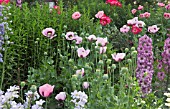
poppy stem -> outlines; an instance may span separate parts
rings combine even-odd
[[[46,102],[45,109],[47,109],[47,101],[48,101],[46,96]]]

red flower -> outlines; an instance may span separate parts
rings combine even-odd
[[[133,34],[137,34],[141,32],[142,30],[143,29],[138,27],[134,25],[132,26],[132,30],[131,30]]]
[[[58,6],[54,6],[55,11],[56,10],[58,14],[61,14],[60,7]]]
[[[104,14],[101,18],[100,20],[100,24],[103,26],[108,25],[106,24],[110,24],[111,20],[110,17],[109,17]]]
[[[0,0],[0,4],[5,3],[6,4],[10,2],[10,0]]]
[[[107,0],[106,3],[106,4],[110,4],[111,6],[115,6],[122,7],[122,4],[117,0]]]

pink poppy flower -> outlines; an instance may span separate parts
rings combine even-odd
[[[107,48],[106,46],[104,47],[100,47],[100,54],[102,54],[106,52]]]
[[[138,16],[141,18],[145,18],[144,14],[143,13]]]
[[[89,83],[87,82],[83,82],[83,85],[82,85],[84,89],[88,89],[89,87]]]
[[[127,24],[130,26],[135,25],[138,21],[138,17],[134,17],[133,19],[127,20]]]
[[[120,28],[120,32],[125,33],[129,32],[130,28],[129,26],[125,25],[124,26]]]
[[[11,1],[9,0],[0,0],[0,5],[3,3],[7,4]]]
[[[170,4],[169,4],[164,7],[168,10],[170,10]]]
[[[67,40],[74,40],[76,36],[75,37],[74,32],[67,32],[65,36]]]
[[[82,47],[77,49],[78,57],[85,58],[90,52],[90,50],[88,49],[86,50]]]
[[[152,25],[154,26],[149,26],[148,28],[148,32],[152,33],[156,33],[160,28],[157,27],[157,25]]]
[[[81,16],[80,12],[74,12],[72,15],[72,19],[76,20],[80,18]]]
[[[145,26],[145,23],[142,21],[138,21],[135,26],[140,27],[141,28]]]
[[[77,44],[83,43],[82,42],[82,37],[77,36],[75,37],[76,43]]]
[[[100,19],[100,23],[102,26],[106,26],[106,25],[111,23],[111,21],[110,17],[109,17],[105,15],[103,15]]]
[[[106,38],[102,38],[98,37],[96,43],[97,46],[102,46],[102,47],[106,46],[107,42],[108,44],[107,37]]]
[[[55,30],[51,28],[47,28],[43,30],[42,33],[43,35],[51,39],[55,37],[54,34],[55,34]]]
[[[141,6],[140,4],[138,7],[138,10],[142,10],[143,8],[142,4]]]
[[[95,17],[100,19],[104,14],[104,11],[99,11],[95,16]]]
[[[90,36],[86,38],[90,41],[97,40],[96,36],[94,35],[90,35]]]
[[[144,15],[145,18],[149,18],[150,17],[150,13],[149,12],[145,12]]]
[[[66,98],[66,93],[64,92],[60,92],[60,93],[56,95],[55,99],[59,101],[64,101]]]
[[[84,72],[84,68],[83,68],[79,70],[76,70],[76,75],[79,75],[84,76],[85,70]]]
[[[44,97],[48,97],[52,94],[54,87],[54,86],[49,85],[51,84],[44,84],[44,85],[39,87],[39,91],[40,95]]]
[[[163,3],[159,2],[156,4],[160,7],[164,7],[166,5]]]
[[[122,60],[123,60],[126,54],[124,53],[118,53],[116,54],[111,54],[113,59],[117,62],[121,61]]]
[[[164,13],[164,18],[166,19],[170,19],[170,13]]]
[[[134,14],[138,11],[135,9],[133,9],[131,10],[132,14]]]

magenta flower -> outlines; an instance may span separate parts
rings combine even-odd
[[[54,34],[55,34],[55,30],[51,28],[47,28],[43,30],[42,33],[43,35],[51,39],[55,37]]]
[[[133,14],[134,14],[138,11],[136,9],[132,9],[131,12]]]
[[[83,82],[83,85],[82,85],[84,89],[88,89],[89,87],[89,83],[87,82]]]
[[[143,8],[142,4],[141,6],[140,4],[138,7],[138,10],[142,10]]]
[[[44,97],[48,97],[52,94],[54,87],[54,86],[49,85],[51,84],[44,84],[44,85],[39,87],[39,91],[40,95]]]
[[[72,19],[76,20],[80,18],[81,16],[80,12],[74,12],[72,15]]]
[[[64,92],[60,92],[60,93],[56,95],[55,99],[59,101],[64,101],[66,98],[66,93]]]
[[[106,46],[107,42],[108,44],[107,37],[106,38],[102,38],[98,37],[96,43],[97,46],[102,46],[102,47]]]
[[[65,36],[67,40],[74,40],[76,36],[75,37],[74,32],[67,32]]]
[[[76,43],[77,44],[83,43],[82,42],[82,37],[77,36],[75,37]]]
[[[84,76],[85,70],[84,72],[84,68],[83,68],[79,70],[76,70],[76,75],[79,75]]]
[[[130,28],[129,26],[125,25],[124,26],[120,28],[120,32],[125,33],[129,32]]]
[[[101,18],[103,17],[104,13],[104,11],[99,11],[95,16],[95,17],[100,19]]]
[[[90,52],[90,50],[88,49],[86,50],[82,47],[77,49],[78,57],[85,58]]]
[[[157,25],[152,25],[154,26],[149,26],[148,28],[148,32],[152,33],[156,33],[160,28],[157,27]]]
[[[126,54],[124,53],[120,53],[114,54],[116,53],[112,54],[111,54],[113,59],[117,62],[118,62],[124,59],[124,58]]]
[[[86,38],[90,41],[92,41],[95,40],[93,41],[97,40],[97,39],[95,35],[91,35],[88,37]]]
[[[107,48],[106,46],[104,47],[100,47],[100,54],[102,54],[106,52]]]
[[[168,10],[170,10],[170,4],[169,4],[164,7]]]

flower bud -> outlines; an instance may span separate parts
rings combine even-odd
[[[125,48],[125,49],[126,54],[129,50],[129,48]]]
[[[130,59],[127,60],[128,63],[132,63],[132,60]]]
[[[69,63],[72,64],[74,63],[74,60],[73,59],[69,59]]]
[[[116,69],[116,65],[114,64],[112,64],[111,68],[114,69]]]
[[[79,35],[82,37],[86,34],[83,32]]]
[[[134,51],[135,51],[135,47],[131,47],[131,50]]]
[[[44,55],[47,55],[49,53],[45,52],[44,51]]]
[[[63,33],[62,32],[61,37],[65,37],[65,33]]]
[[[101,65],[103,65],[103,60],[99,60],[98,64]]]
[[[75,73],[73,76],[72,74],[72,80],[75,81],[76,81],[78,77]]]
[[[132,57],[136,57],[137,53],[137,51],[132,51],[131,54]]]
[[[103,77],[104,80],[107,80],[108,78],[108,74],[104,74]]]
[[[126,67],[122,67],[120,72],[123,73],[127,73],[128,72],[128,68]]]
[[[83,82],[83,85],[82,85],[84,89],[88,89],[89,87],[89,83],[87,82]]]
[[[63,28],[66,29],[67,29],[67,25],[64,25]]]
[[[109,65],[111,64],[111,59],[107,59],[106,63]]]
[[[106,68],[109,70],[112,68],[109,66]]]
[[[41,38],[36,38],[37,41],[41,40],[39,39]]]
[[[107,59],[107,55],[105,54],[103,54],[104,59]]]
[[[73,69],[77,69],[77,66],[74,66]]]
[[[37,86],[36,85],[32,85],[31,88],[30,88],[32,92],[38,91],[37,90]]]
[[[24,87],[26,83],[25,83],[23,80],[20,84],[22,88]]]

